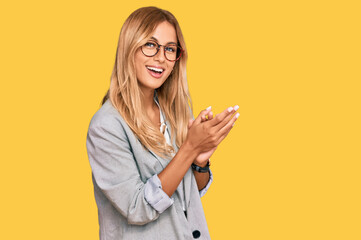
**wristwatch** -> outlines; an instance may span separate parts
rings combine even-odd
[[[209,167],[210,165],[208,160],[206,167],[205,165],[205,167],[201,167],[193,163],[192,163],[191,167],[193,167],[191,168],[198,172],[203,173],[209,172]]]

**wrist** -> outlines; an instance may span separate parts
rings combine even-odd
[[[189,141],[187,140],[185,140],[182,146],[187,149],[191,151],[196,154],[197,157],[200,153],[200,152],[196,146]]]
[[[205,167],[210,163],[209,158],[207,161],[201,162],[200,162],[195,161],[197,160],[193,161],[193,165],[194,164],[200,167]]]
[[[197,157],[199,153],[197,153],[195,149],[188,141],[184,141],[180,148],[179,149],[180,152],[185,153],[186,156],[183,157],[188,160],[185,161],[189,164],[189,165],[193,163],[192,159],[195,159]]]
[[[191,166],[194,171],[201,173],[205,173],[209,172],[209,169],[210,163],[208,160],[205,165],[206,166],[200,166],[193,163],[192,164]]]

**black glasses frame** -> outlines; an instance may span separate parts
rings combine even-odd
[[[143,48],[145,45],[145,44],[141,46],[141,50],[144,55],[148,57],[152,57],[158,54],[158,53],[160,49],[160,47],[164,46],[163,47],[163,51],[165,58],[169,61],[174,62],[180,59],[180,57],[181,57],[184,50],[178,45],[177,46],[180,50],[179,56],[174,60],[172,60],[168,59],[166,55],[165,46],[166,46],[168,45],[163,45],[159,44],[156,42],[152,42],[152,43],[157,45],[156,49],[157,49],[156,53],[152,55],[148,55],[144,53]]]

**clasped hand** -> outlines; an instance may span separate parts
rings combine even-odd
[[[218,146],[228,134],[232,128],[235,122],[239,116],[239,113],[234,114],[238,109],[237,105],[234,107],[230,107],[213,117],[213,112],[212,114],[211,108],[201,111],[197,118],[194,121],[193,119],[189,120],[188,128],[188,132],[186,142],[199,154],[194,161],[194,163],[200,166],[205,166],[210,157],[214,152]]]

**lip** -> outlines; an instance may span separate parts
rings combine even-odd
[[[162,77],[165,71],[165,69],[161,67],[152,65],[146,65],[146,69],[149,74],[153,77],[158,79]],[[150,67],[159,68],[163,70],[162,73],[156,73],[148,69],[147,67]]]
[[[146,67],[150,67],[162,69],[164,73],[165,69],[165,68],[160,66],[154,65],[146,65]]]

